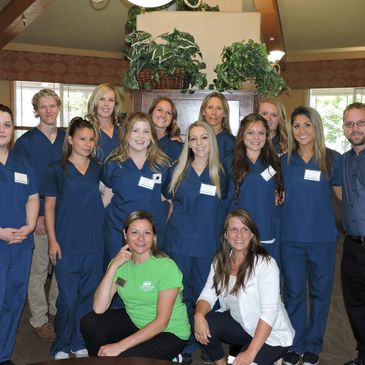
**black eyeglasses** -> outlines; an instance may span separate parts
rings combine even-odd
[[[357,121],[347,121],[343,123],[344,127],[349,129],[354,127],[356,125],[358,127],[365,127],[365,120],[361,120]]]

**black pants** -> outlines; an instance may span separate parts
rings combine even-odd
[[[362,246],[358,243],[353,241],[346,236],[344,242],[343,255],[341,267],[342,285],[344,299],[345,305],[352,329],[355,338],[357,343],[357,348],[360,358],[365,362],[365,246]]]
[[[207,314],[206,318],[208,322],[211,335],[208,345],[201,345],[209,355],[214,362],[225,357],[225,354],[221,342],[241,347],[240,352],[244,352],[248,347],[253,338],[250,335],[246,333],[240,324],[233,319],[229,311],[221,312],[216,312],[212,311]],[[289,347],[275,346],[271,346],[265,343],[257,354],[254,362],[259,365],[270,365],[283,356],[288,351]]]
[[[83,317],[81,321],[81,332],[86,344],[86,348],[91,356],[96,356],[101,346],[108,344],[117,342],[129,336],[138,331],[138,329],[133,323],[124,309],[111,309],[102,314],[96,314],[92,312]],[[186,345],[187,341],[183,340],[171,333],[166,332],[162,332],[153,338],[123,352],[118,356],[125,357],[136,356],[154,358],[167,360],[171,360],[179,354]]]

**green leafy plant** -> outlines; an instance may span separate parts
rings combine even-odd
[[[199,47],[196,43],[194,37],[188,33],[179,31],[175,29],[172,33],[165,33],[155,37],[148,33],[143,31],[134,32],[128,35],[126,39],[131,45],[127,57],[129,61],[129,67],[123,77],[123,85],[128,88],[133,89],[139,89],[139,84],[137,78],[138,73],[144,70],[148,70],[152,71],[152,78],[149,82],[145,82],[143,86],[146,90],[152,88],[153,81],[159,82],[161,75],[160,71],[164,71],[171,75],[178,69],[183,70],[187,79],[188,85],[183,91],[187,91],[192,92],[193,86],[203,90],[207,84],[206,74],[201,71],[207,67],[202,60],[202,55]]]
[[[214,88],[221,92],[226,91],[230,91],[239,89],[242,83],[253,78],[255,82],[257,93],[262,95],[266,95],[270,94],[276,96],[281,92],[286,85],[285,81],[280,75],[272,62],[268,61],[268,56],[265,44],[257,43],[250,39],[246,42],[235,42],[228,46],[224,47],[222,54],[222,63],[217,65],[214,70],[218,77],[213,80],[213,84],[208,88]]]

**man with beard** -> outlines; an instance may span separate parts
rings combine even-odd
[[[343,221],[346,234],[344,244],[341,272],[343,292],[346,309],[357,345],[358,356],[344,365],[365,365],[365,103],[356,102],[347,106],[343,114],[343,129],[346,137],[352,145],[352,149],[344,154],[343,167]]]

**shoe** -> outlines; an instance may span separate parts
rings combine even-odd
[[[201,359],[204,364],[210,365],[214,362],[210,357],[208,353],[204,350],[202,350],[201,355]]]
[[[182,359],[181,363],[186,364],[192,364],[192,354],[190,353],[182,353]]]
[[[69,354],[63,351],[60,351],[56,353],[54,357],[55,360],[70,359],[70,358]]]
[[[45,322],[42,326],[35,328],[34,329],[35,333],[40,337],[46,339],[55,339],[56,336],[54,330],[53,326],[48,321],[46,324]]]
[[[79,349],[81,350],[73,351],[72,352],[76,358],[84,358],[89,357],[89,355],[87,349]]]
[[[365,365],[365,361],[359,358],[360,357],[355,357],[357,358],[354,358],[348,362],[347,362],[343,365]]]
[[[177,355],[174,359],[173,357],[172,362],[178,363],[182,363],[182,354]]]
[[[315,353],[309,352],[304,352],[302,360],[303,361],[303,365],[317,365],[319,361],[319,355]]]
[[[286,353],[283,358],[283,364],[286,365],[298,365],[300,361],[301,356],[302,355],[296,352],[290,351]]]
[[[239,354],[242,347],[242,346],[235,345],[231,345],[229,348],[229,355],[235,357]]]
[[[15,363],[14,363],[10,360],[5,360],[7,361],[0,362],[0,365],[15,365]]]

